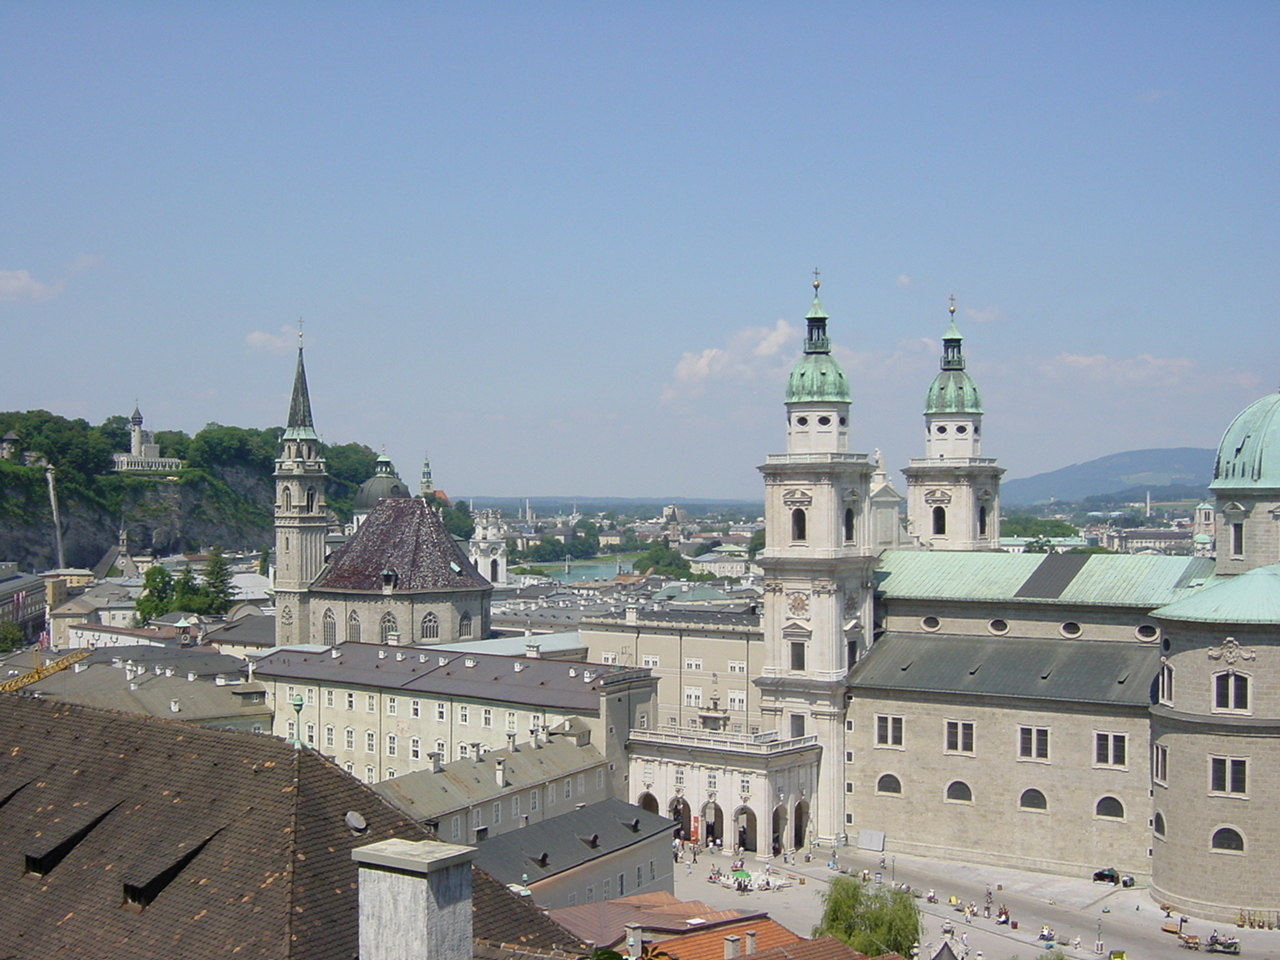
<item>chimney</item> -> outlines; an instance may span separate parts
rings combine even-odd
[[[542,749],[542,746],[539,735],[539,728],[536,726],[530,728],[531,741],[533,745],[534,749]]]
[[[479,763],[483,758],[481,750],[482,742],[471,742],[471,746],[474,758]]]
[[[643,928],[641,924],[637,923],[625,923],[627,954],[634,960],[639,960],[643,947]]]
[[[739,956],[740,948],[740,938],[736,935],[730,935],[723,938],[724,949],[723,954],[724,960],[734,960]]]
[[[633,602],[626,605],[625,614],[625,622],[630,625],[634,625],[638,623],[638,604]]]
[[[745,935],[746,935],[745,955],[753,955],[756,951],[756,939],[757,931],[753,930],[748,930]]]
[[[194,671],[189,671],[187,674],[187,678],[188,682],[194,682],[197,676]]]
[[[180,712],[180,704],[179,700],[175,698],[170,700],[170,710],[175,713]]]
[[[443,768],[443,753],[436,751],[432,751],[428,755],[432,763],[432,773],[440,773]]]
[[[532,659],[536,659],[540,658],[540,644],[532,642],[528,642],[525,646],[525,657]]]
[[[219,674],[215,679],[215,686],[221,686],[226,685],[227,681],[225,675]]]
[[[471,960],[473,949],[472,916],[472,868],[473,848],[436,842],[391,839],[353,849],[351,856],[359,865],[359,955],[362,960],[400,960],[411,957],[433,960]]]
[[[333,659],[340,658],[341,654],[340,650],[335,646],[330,649],[330,657]]]
[[[508,750],[511,752],[517,752],[516,741],[517,734],[513,731],[505,733],[508,741]]]
[[[496,758],[494,766],[496,784],[500,789],[506,785],[505,776],[505,764],[506,762],[504,758]]]

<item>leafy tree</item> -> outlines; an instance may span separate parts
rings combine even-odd
[[[26,640],[21,627],[12,621],[2,621],[0,625],[0,652],[10,652],[18,649],[25,645]]]
[[[1078,547],[1070,549],[1064,552],[1071,554],[1111,554],[1115,552],[1103,546],[1097,545],[1098,546]]]
[[[475,525],[466,501],[460,500],[455,503],[440,503],[440,514],[446,528],[456,537],[466,540],[470,540],[474,533]]]
[[[271,553],[270,548],[264,547],[261,552],[258,562],[258,573],[262,576],[268,576],[270,568],[270,557]]]
[[[582,956],[577,960],[628,960],[628,957],[614,950],[607,948],[598,947],[590,953]],[[639,960],[670,960],[670,954],[660,949],[655,943],[643,943]]]
[[[125,452],[129,451],[131,446],[131,423],[127,417],[120,415],[114,415],[107,418],[98,428],[98,432],[109,444],[112,451]]]
[[[765,534],[765,530],[762,528],[752,533],[748,547],[748,558],[753,560],[766,547]]]
[[[153,439],[160,448],[161,456],[188,460],[190,456],[191,438],[185,432],[178,430],[164,430],[153,432]]]
[[[921,924],[919,908],[909,892],[870,885],[852,877],[840,876],[834,878],[823,896],[824,910],[820,922],[812,930],[815,937],[829,935],[835,937],[857,951],[873,957],[892,952],[911,957],[913,947],[919,942]]]
[[[159,564],[154,564],[145,573],[143,579],[143,591],[136,603],[137,619],[139,623],[144,625],[152,620],[169,612],[172,604],[174,589],[173,580],[167,569]]]
[[[185,611],[199,614],[206,612],[204,608],[206,601],[201,592],[200,586],[189,563],[187,564],[173,583],[173,591],[172,598],[168,612],[177,611]]]
[[[1046,536],[1041,535],[1029,541],[1024,548],[1024,553],[1041,554],[1055,553],[1056,551],[1050,539]]]
[[[202,599],[205,608],[202,612],[216,615],[225,614],[231,607],[237,590],[232,581],[232,573],[220,546],[214,546],[211,551],[204,575],[204,581],[201,589]]]
[[[1079,535],[1077,528],[1062,520],[1040,518],[1024,514],[1010,514],[1002,517],[1000,523],[1002,536],[1017,537],[1074,537]]]
[[[643,574],[648,573],[674,579],[687,579],[692,577],[691,566],[688,559],[672,548],[665,538],[653,542],[647,551],[634,562],[633,571]]]
[[[360,485],[373,476],[376,469],[377,453],[366,445],[355,443],[338,445],[322,445],[321,453],[325,460],[328,477],[326,488],[327,504],[343,519],[349,519],[353,508],[355,495]]]

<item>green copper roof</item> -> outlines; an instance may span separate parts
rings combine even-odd
[[[1211,489],[1269,489],[1280,488],[1280,394],[1272,394],[1256,401],[1239,414],[1227,429],[1219,446]]]
[[[302,346],[299,346],[295,379],[284,437],[288,439],[317,439],[313,423],[304,363]]]
[[[792,369],[787,385],[786,403],[807,402],[849,403],[851,399],[847,378],[839,363],[830,354],[830,344],[826,330],[827,317],[817,295],[817,286],[815,281],[815,296],[807,318],[807,333],[803,355]]]
[[[1254,569],[1236,576],[1215,578],[1203,590],[1152,611],[1154,616],[1162,619],[1195,622],[1234,624],[1280,624],[1280,565],[1271,565]]]
[[[941,360],[941,371],[934,379],[927,393],[925,409],[925,414],[982,414],[981,400],[975,383],[965,370],[965,362],[961,346],[962,338],[955,324],[954,313],[943,338],[943,354]]]

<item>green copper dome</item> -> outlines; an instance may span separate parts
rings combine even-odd
[[[941,371],[934,379],[929,388],[926,399],[925,414],[965,414],[980,415],[982,411],[981,399],[975,383],[965,370],[965,362],[961,348],[962,338],[955,326],[953,318],[943,338],[944,351],[941,361]]]
[[[812,306],[806,318],[808,327],[803,355],[792,368],[786,389],[786,403],[806,402],[849,403],[851,399],[847,378],[839,363],[830,354],[830,346],[826,331],[826,315],[817,296],[817,283],[815,279],[815,295]]]
[[[1211,489],[1280,489],[1280,394],[1272,394],[1256,401],[1239,414],[1227,429],[1219,446]]]

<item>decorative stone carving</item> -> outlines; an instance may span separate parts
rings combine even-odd
[[[822,595],[830,595],[835,593],[837,589],[837,585],[834,581],[827,579],[821,579],[814,582],[813,587],[813,592]]]
[[[932,505],[948,505],[952,502],[952,497],[947,491],[939,489],[931,489],[925,493],[925,503]]]
[[[800,591],[795,591],[787,595],[788,607],[788,613],[793,617],[801,619],[808,619],[810,608],[808,595]]]
[[[792,489],[784,492],[783,497],[783,502],[785,506],[790,508],[803,507],[808,507],[813,503],[812,496],[807,490],[797,489]]]
[[[1256,653],[1242,646],[1232,637],[1226,637],[1219,647],[1209,649],[1206,654],[1210,660],[1224,660],[1229,665],[1235,664],[1238,660],[1251,661],[1256,660]]]

